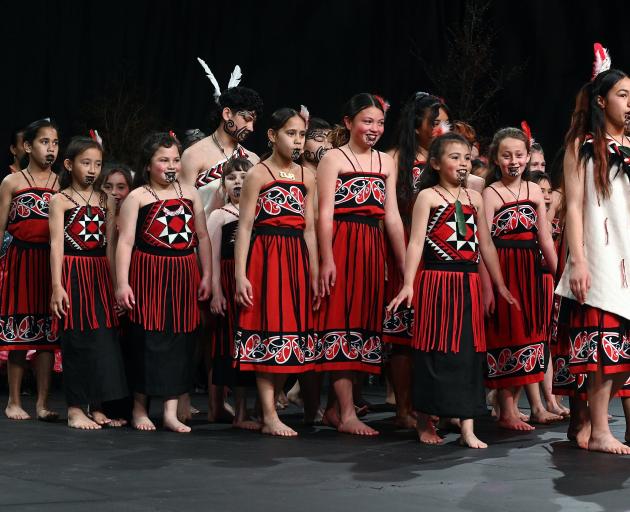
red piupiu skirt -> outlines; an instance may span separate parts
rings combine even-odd
[[[129,281],[135,296],[136,304],[130,312],[130,336],[134,344],[134,373],[133,389],[142,394],[166,397],[174,397],[190,391],[193,381],[193,363],[197,332],[201,317],[197,296],[200,280],[197,257],[193,249],[181,250],[156,249],[152,251],[136,248],[132,254]]]
[[[253,307],[239,309],[235,339],[235,356],[239,370],[272,373],[300,373],[315,369],[316,352],[312,313],[313,299],[310,281],[308,251],[302,230],[288,227],[256,226],[247,262],[247,277],[252,286]]]
[[[485,350],[485,340],[482,297],[477,265],[458,262],[428,263],[420,273],[415,288],[415,298],[416,311],[422,311],[414,327],[413,348],[413,397],[414,409],[428,414],[466,419],[486,414],[484,378]]]
[[[382,352],[382,340],[385,288],[385,258],[384,237],[377,218],[357,215],[335,216],[333,227],[333,255],[336,267],[336,282],[329,296],[324,298],[317,316],[318,350],[318,371],[360,371],[378,374],[381,370]]]
[[[58,331],[63,355],[64,392],[69,406],[94,405],[128,396],[128,389],[123,360],[119,342],[118,319],[114,309],[114,297],[108,262],[103,249],[92,251],[82,251],[77,254],[63,255],[62,284],[68,296],[70,306],[65,317],[61,320],[54,319],[53,326]]]
[[[48,243],[37,243],[25,242],[14,237],[9,246],[5,255],[0,258],[0,350],[53,350],[59,347],[58,341],[52,330],[52,320],[50,310],[51,288],[50,259],[50,247]]]
[[[490,388],[500,388],[525,385],[543,380],[547,361],[548,353],[546,337],[545,300],[543,293],[543,275],[540,269],[540,252],[535,241],[525,240],[494,240],[506,286],[515,298],[519,301],[521,308],[520,312],[497,295],[495,290],[495,313],[486,321],[487,357],[486,386]]]

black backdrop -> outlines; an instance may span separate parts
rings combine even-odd
[[[435,90],[413,52],[418,51],[434,66],[445,59],[448,26],[456,30],[464,15],[465,1],[329,1],[291,2],[251,0],[199,1],[14,1],[3,5],[5,65],[1,136],[8,146],[11,129],[39,117],[51,116],[59,122],[65,139],[86,127],[94,105],[113,90],[137,94],[146,105],[144,112],[160,128],[207,127],[213,105],[210,85],[195,58],[204,57],[224,87],[234,64],[240,64],[244,73],[243,84],[257,89],[264,98],[266,115],[280,106],[306,104],[314,115],[337,121],[342,103],[355,92],[366,91],[380,93],[394,105],[388,126],[389,136],[400,104],[415,90]],[[613,66],[628,69],[629,56],[627,2],[606,2],[543,0],[514,2],[498,0],[492,3],[486,19],[496,31],[495,64],[506,69],[526,62],[525,72],[497,97],[498,125],[514,125],[527,118],[536,138],[551,150],[559,147],[578,87],[590,77],[593,41],[600,41],[612,50]],[[266,120],[263,116],[249,145],[254,151],[261,151]]]

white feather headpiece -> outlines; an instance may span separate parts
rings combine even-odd
[[[213,95],[216,103],[218,104],[219,98],[221,94],[221,89],[218,82],[216,78],[205,61],[198,57],[197,59],[200,64],[204,70],[208,78],[212,84],[214,89]],[[235,87],[239,85],[242,78],[242,74],[240,66],[236,65],[230,77],[227,88]]]

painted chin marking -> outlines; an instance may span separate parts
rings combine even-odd
[[[167,181],[169,183],[173,183],[176,179],[176,172],[174,171],[167,171],[164,173],[165,181]]]
[[[376,144],[377,140],[377,136],[375,135],[370,134],[366,134],[365,137],[366,144],[369,146],[372,146]]]
[[[463,184],[466,179],[467,175],[467,171],[465,170],[458,170],[457,173],[457,179],[460,184]]]
[[[55,157],[51,155],[47,155],[45,158],[45,162],[50,165],[55,162]]]
[[[84,184],[87,185],[92,185],[94,182],[96,177],[92,176],[89,175],[84,178]]]
[[[233,195],[238,198],[240,197],[241,193],[241,187],[235,187],[233,190]]]
[[[301,153],[301,150],[299,149],[293,149],[291,154],[291,158],[293,161],[297,161],[300,157]]]
[[[518,168],[509,168],[508,167],[507,172],[510,177],[518,177],[520,174],[520,168],[516,167]]]

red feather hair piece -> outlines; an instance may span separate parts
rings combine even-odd
[[[535,142],[530,128],[528,124],[524,119],[521,123],[521,128],[522,130],[525,134],[528,140],[528,149],[531,149],[533,143]]]
[[[374,98],[378,101],[382,108],[385,114],[389,110],[390,106],[390,103],[385,100],[385,99],[378,95],[374,94]]]
[[[599,43],[595,41],[594,46],[594,60],[593,65],[592,80],[594,80],[596,76],[605,71],[609,70],[611,66],[611,59],[608,50]]]

